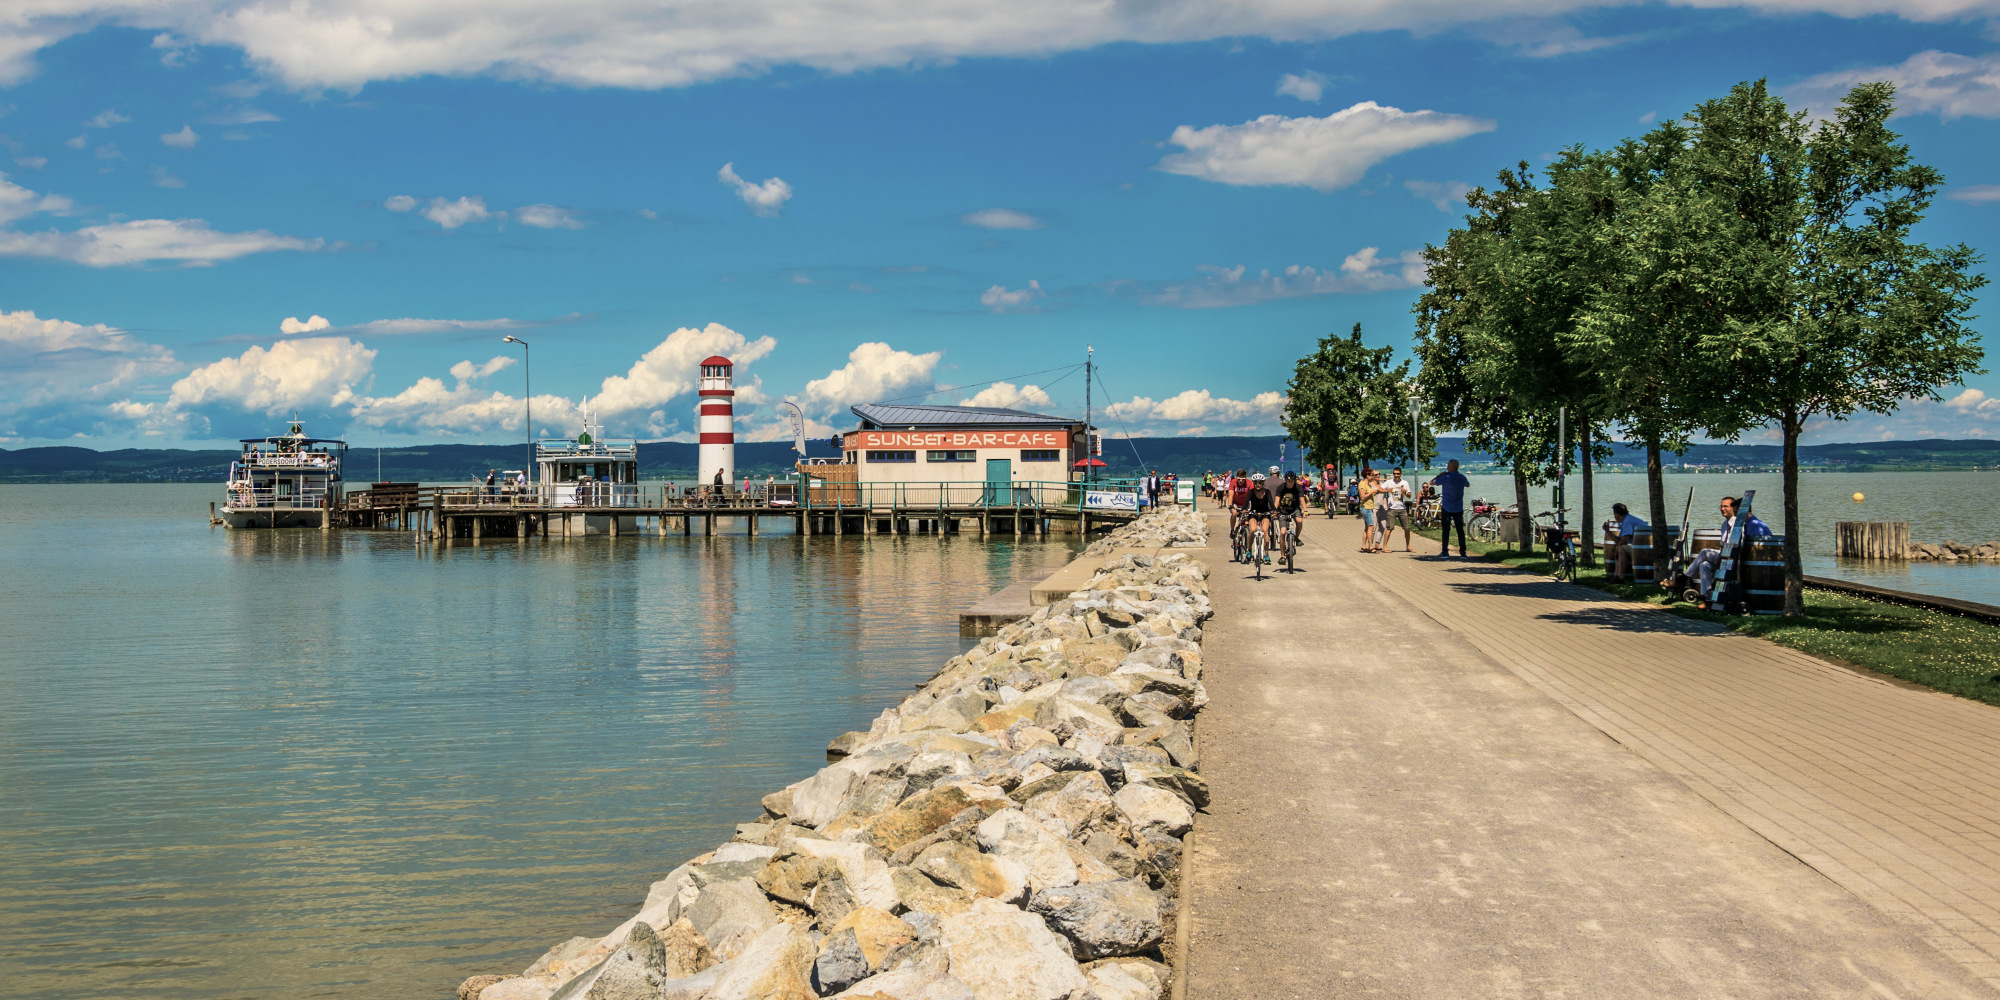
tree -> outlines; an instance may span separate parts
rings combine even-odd
[[[1361,325],[1356,323],[1347,337],[1331,334],[1321,339],[1314,352],[1298,360],[1288,391],[1288,402],[1281,422],[1289,436],[1303,444],[1313,464],[1331,464],[1339,471],[1350,459],[1358,466],[1373,458],[1386,457],[1398,461],[1409,454],[1407,408],[1392,413],[1388,400],[1406,400],[1401,388],[1408,378],[1409,362],[1391,367],[1394,347],[1369,348],[1363,342]],[[1429,457],[1436,454],[1435,439],[1426,435],[1421,445]]]
[[[1692,114],[1689,159],[1695,185],[1719,213],[1737,220],[1732,237],[1745,241],[1759,266],[1744,271],[1752,291],[1738,297],[1734,328],[1704,346],[1729,369],[1730,413],[1722,428],[1733,439],[1745,426],[1776,424],[1783,444],[1786,616],[1803,615],[1797,479],[1799,438],[1816,415],[1842,419],[1856,411],[1891,412],[1906,398],[1939,398],[1938,388],[1982,372],[1976,334],[1968,326],[1974,291],[1987,282],[1972,270],[1982,258],[1964,244],[1934,249],[1912,237],[1943,180],[1939,170],[1918,163],[1887,122],[1894,112],[1894,86],[1884,82],[1852,88],[1831,118],[1814,125],[1757,82],[1739,84],[1725,97],[1704,103]]]

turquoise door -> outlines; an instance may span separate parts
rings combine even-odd
[[[989,459],[986,463],[986,488],[984,492],[984,503],[988,505],[1011,503],[1011,459]]]

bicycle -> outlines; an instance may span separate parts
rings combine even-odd
[[[1296,572],[1295,557],[1297,547],[1296,518],[1291,515],[1280,515],[1278,522],[1280,530],[1280,551],[1285,570],[1289,573]]]
[[[1559,508],[1539,514],[1534,528],[1545,540],[1552,577],[1558,581],[1575,582],[1577,562],[1576,538],[1579,532],[1555,525],[1542,525],[1538,519],[1566,514],[1569,508]]]
[[[1265,531],[1250,531],[1250,560],[1253,566],[1256,579],[1261,580],[1265,554]]]
[[[1487,543],[1497,543],[1501,533],[1500,507],[1483,498],[1479,498],[1473,505],[1470,527],[1473,535],[1477,540]]]
[[[1242,562],[1250,546],[1248,520],[1239,516],[1231,515],[1235,523],[1231,532],[1232,550],[1231,562]]]

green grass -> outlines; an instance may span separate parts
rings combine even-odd
[[[1577,583],[1629,599],[1668,607],[1676,615],[1715,623],[1848,666],[1861,668],[1973,700],[2000,706],[2000,627],[1956,615],[1809,588],[1805,592],[1806,615],[1803,619],[1778,616],[1733,616],[1703,611],[1672,599],[1653,584],[1612,584],[1601,567],[1580,567]],[[1541,552],[1526,556],[1503,545],[1474,541],[1466,549],[1476,556],[1538,575],[1548,575],[1549,563]],[[1436,530],[1418,531],[1434,546],[1438,544]],[[1436,552],[1417,543],[1420,552]]]

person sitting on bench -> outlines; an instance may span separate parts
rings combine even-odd
[[[1617,521],[1617,541],[1612,543],[1608,555],[1612,569],[1609,580],[1614,583],[1627,583],[1633,581],[1632,547],[1635,531],[1648,529],[1646,522],[1629,513],[1628,507],[1620,502],[1612,505],[1612,512]]]
[[[1724,549],[1720,547],[1715,549],[1704,549],[1694,554],[1686,572],[1697,584],[1703,610],[1710,610],[1708,596],[1712,588],[1715,572],[1724,556]],[[1723,518],[1721,529],[1722,546],[1728,546],[1736,523],[1737,497],[1723,497],[1718,508]],[[1752,513],[1744,524],[1744,539],[1772,534],[1766,525]]]

